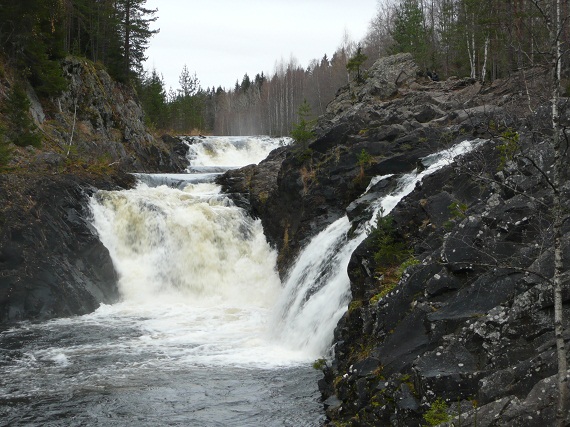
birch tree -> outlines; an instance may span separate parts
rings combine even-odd
[[[565,24],[568,20],[568,16],[562,17],[562,5],[567,6],[567,0],[552,0],[545,5],[539,0],[532,0],[536,7],[541,11],[550,33],[550,53],[551,69],[552,143],[554,151],[554,162],[552,182],[553,198],[553,211],[554,221],[553,225],[554,239],[554,273],[553,277],[554,309],[554,320],[558,367],[558,397],[556,417],[557,427],[564,427],[567,414],[568,393],[568,372],[566,351],[564,338],[562,282],[564,272],[562,238],[563,234],[562,229],[564,221],[569,219],[565,217],[562,196],[564,186],[563,173],[568,151],[568,141],[564,130],[561,125],[559,107],[561,90],[562,48],[561,40]]]

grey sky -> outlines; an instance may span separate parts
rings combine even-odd
[[[287,62],[292,54],[302,67],[306,67],[311,59],[320,58],[326,53],[330,57],[341,43],[346,29],[353,41],[359,41],[365,35],[369,22],[375,14],[377,0],[172,0],[147,0],[147,8],[159,8],[157,26],[161,32],[154,36],[147,52],[148,58],[144,68],[155,69],[164,76],[167,87],[178,88],[178,77],[185,63],[191,73],[196,72],[202,87],[220,86],[232,89],[236,80],[240,81],[246,72],[251,77],[260,72],[272,74],[276,62],[282,58]]]

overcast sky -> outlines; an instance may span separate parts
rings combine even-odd
[[[330,57],[341,43],[346,29],[353,41],[361,41],[367,30],[368,24],[376,12],[376,0],[147,0],[146,7],[159,9],[155,28],[160,28],[160,33],[152,38],[147,52],[148,59],[144,67],[149,70],[155,68],[164,77],[167,87],[178,88],[178,78],[185,63],[191,73],[195,72],[203,88],[217,86],[232,88],[237,80],[241,81],[246,72],[252,78],[258,73],[272,74],[276,62],[282,58],[287,62],[292,54],[304,68],[312,58],[321,58],[325,53]]]

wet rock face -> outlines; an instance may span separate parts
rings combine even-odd
[[[541,142],[548,134],[548,106],[530,105],[530,100],[540,100],[540,84],[532,85],[546,78],[537,71],[526,72],[527,87],[517,77],[483,86],[470,79],[453,79],[437,83],[414,77],[417,68],[406,54],[377,62],[365,84],[344,87],[315,126],[316,138],[307,145],[285,148],[266,163],[237,171],[224,184],[255,215],[262,219],[268,238],[280,252],[280,268],[283,273],[305,241],[345,212],[354,225],[367,219],[366,208],[371,199],[393,186],[398,174],[423,167],[421,158],[459,141],[477,138],[490,139],[483,148],[425,179],[392,213],[395,231],[409,244],[419,264],[408,268],[394,289],[383,293],[384,284],[374,260],[375,244],[369,238],[355,251],[348,267],[353,301],[334,332],[334,356],[319,383],[329,421],[358,426],[425,425],[424,416],[440,398],[446,401],[451,417],[461,412],[461,425],[547,425],[553,418],[555,368],[552,291],[543,278],[552,276],[551,193],[545,176],[536,167],[548,172],[554,156],[548,143]],[[519,152],[531,155],[533,162],[521,155],[516,161],[505,158],[500,135],[508,128],[519,132]],[[570,221],[566,221],[564,232],[564,262],[570,266]],[[383,181],[362,197],[373,175],[397,174]],[[565,325],[570,317],[570,280],[565,276]],[[565,199],[570,201],[570,185],[565,185]],[[528,87],[530,98],[519,90]]]
[[[537,425],[554,420],[556,358],[554,338],[552,289],[542,276],[549,277],[553,263],[549,188],[526,162],[508,164],[499,173],[493,143],[489,142],[481,152],[465,157],[456,168],[448,168],[426,178],[393,212],[395,226],[413,246],[415,255],[421,264],[409,268],[393,291],[379,300],[370,297],[382,284],[373,277],[361,278],[368,271],[374,271],[373,258],[365,256],[374,250],[367,240],[355,253],[349,266],[354,272],[350,273],[353,298],[359,301],[342,319],[335,333],[335,355],[328,377],[332,381],[321,389],[325,398],[335,394],[340,401],[328,415],[334,420],[359,420],[360,425],[388,425],[397,421],[403,425],[419,425],[436,398],[446,399],[452,417],[460,411],[462,425]],[[564,295],[566,328],[570,327],[570,281],[566,278]],[[365,362],[374,375],[367,376],[364,385],[354,368]],[[570,226],[564,232],[565,263],[570,264]],[[495,185],[498,181],[486,179],[493,176],[504,182],[516,182],[518,187]],[[363,404],[362,389],[367,389],[367,401]],[[528,138],[522,147],[530,148],[532,143]],[[401,390],[407,386],[411,391],[411,397]],[[550,155],[546,149],[540,154],[547,159]],[[368,259],[368,269],[360,268]]]
[[[88,198],[98,189],[117,189],[132,186],[134,180],[123,172],[178,172],[187,168],[187,145],[181,140],[166,135],[157,140],[146,129],[142,109],[132,88],[114,82],[105,70],[85,59],[69,58],[63,61],[63,71],[69,82],[68,88],[58,99],[42,100],[44,110],[30,88],[34,118],[46,136],[43,150],[21,150],[14,157],[14,173],[0,173],[0,324],[23,320],[39,320],[91,312],[101,304],[114,302],[118,297],[115,272],[109,255],[89,223]],[[67,176],[61,173],[68,170],[74,171]]]
[[[2,175],[0,179],[0,198],[10,201],[0,209],[0,324],[23,320],[41,320],[57,317],[88,313],[97,308],[100,303],[110,303],[118,300],[117,279],[109,253],[99,240],[94,229],[89,225],[88,197],[96,188],[117,188],[112,182],[99,179],[93,180],[71,176],[24,176]]]

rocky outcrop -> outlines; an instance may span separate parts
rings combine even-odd
[[[393,291],[380,298],[374,298],[382,290],[383,281],[368,273],[376,269],[372,252],[377,250],[369,240],[355,252],[349,268],[353,296],[359,303],[343,317],[335,333],[335,358],[327,373],[328,379],[321,388],[327,398],[334,395],[339,399],[327,408],[331,419],[350,420],[355,425],[423,425],[423,416],[438,397],[447,401],[449,417],[461,418],[461,425],[495,426],[504,425],[537,426],[553,420],[553,376],[556,372],[552,290],[543,278],[551,275],[553,261],[548,188],[531,163],[510,164],[499,172],[496,147],[490,141],[483,151],[463,159],[456,168],[448,168],[428,178],[393,211],[394,226],[413,247],[414,255],[420,264],[409,268]],[[566,328],[570,327],[570,281],[567,277],[565,284],[565,308]],[[570,264],[570,226],[564,234],[566,265]],[[516,181],[518,190],[524,188],[524,195],[505,184]],[[464,205],[464,212],[453,209],[453,203]],[[547,165],[549,150],[541,148]],[[498,181],[480,179],[498,175]]]
[[[165,137],[158,139],[149,133],[144,120],[144,113],[134,90],[131,86],[114,82],[102,66],[82,58],[68,57],[62,64],[64,74],[68,81],[68,87],[58,98],[39,101],[32,88],[28,87],[28,97],[32,102],[31,112],[35,122],[43,135],[42,147],[38,148],[15,149],[11,166],[15,168],[30,168],[61,173],[73,173],[77,168],[88,169],[94,172],[116,170],[133,172],[158,171],[183,171],[187,165],[185,157],[185,144],[176,138]],[[0,80],[0,105],[13,83],[6,77]]]
[[[493,119],[505,126],[513,122],[512,116],[505,113],[507,106],[524,107],[523,96],[500,97],[506,89],[498,83],[494,86],[484,88],[477,82],[467,79],[454,79],[440,83],[416,76],[418,69],[408,53],[380,59],[369,73],[371,77],[362,85],[354,83],[340,90],[336,99],[328,105],[326,114],[318,120],[315,130],[315,138],[306,145],[295,145],[287,149],[281,149],[260,165],[229,172],[220,180],[225,191],[232,194],[236,201],[262,220],[267,237],[280,253],[279,267],[282,274],[309,238],[343,215],[347,207],[364,192],[373,176],[386,174],[408,172],[414,169],[419,159],[462,138],[489,135],[489,124]],[[508,87],[512,90],[518,83],[513,81]]]
[[[484,86],[474,80],[453,78],[440,83],[416,76],[417,68],[406,54],[377,61],[364,85],[352,84],[341,90],[315,128],[316,136],[308,145],[279,150],[266,162],[226,176],[224,184],[255,215],[260,217],[270,240],[279,250],[282,273],[307,239],[346,212],[354,225],[366,218],[366,205],[392,188],[399,174],[422,166],[421,157],[465,139],[483,138],[488,140],[482,149],[463,158],[459,163],[426,178],[392,213],[394,236],[413,250],[415,262],[392,284],[374,254],[379,249],[373,238],[366,239],[353,255],[349,267],[352,301],[334,333],[334,353],[319,384],[330,424],[360,426],[400,425],[405,426],[425,425],[424,415],[440,410],[456,425],[546,425],[553,422],[555,368],[552,293],[546,279],[552,275],[551,195],[547,179],[553,156],[548,141],[548,106],[540,106],[545,76],[541,71],[530,71]],[[396,174],[360,197],[373,175]],[[570,264],[570,225],[566,220],[564,233],[565,263]],[[570,280],[565,277],[565,319],[570,317]],[[570,200],[570,186],[565,186],[566,200]]]

